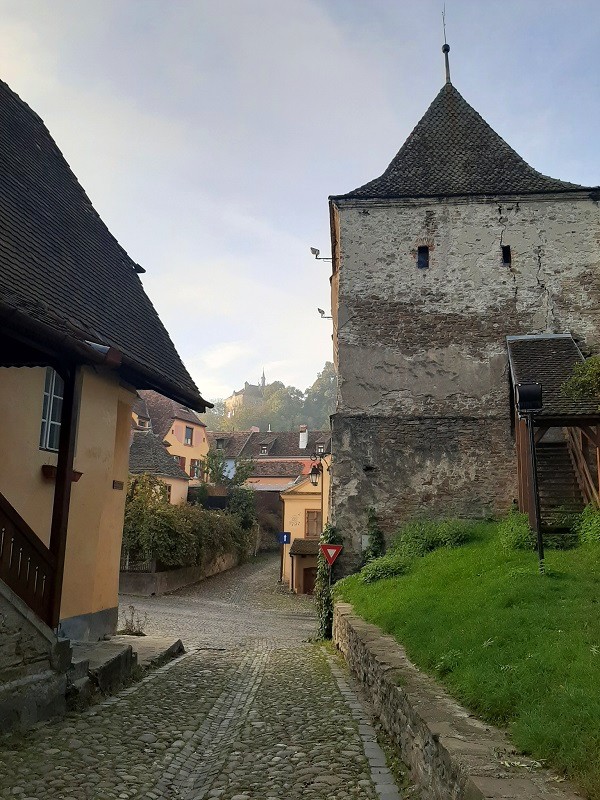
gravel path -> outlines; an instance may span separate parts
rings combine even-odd
[[[25,735],[0,739],[0,798],[147,799],[200,800],[205,797],[226,800],[359,800],[395,800],[399,797],[366,712],[350,685],[342,665],[324,646],[307,640],[314,636],[316,624],[311,599],[288,596],[277,589],[278,563],[275,557],[265,557],[168,597],[143,599],[122,598],[124,603],[149,616],[147,631],[180,636],[190,652],[147,676],[143,681],[81,714],[71,714],[61,721],[41,726]]]

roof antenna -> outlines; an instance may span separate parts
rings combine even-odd
[[[444,40],[444,44],[442,48],[442,52],[444,53],[445,61],[446,84],[451,84],[450,71],[449,62],[449,58],[448,54],[450,50],[450,46],[447,44],[446,37],[445,10],[445,3],[444,5],[442,14],[443,24]]]

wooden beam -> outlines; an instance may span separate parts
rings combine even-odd
[[[600,445],[600,441],[598,439],[598,430],[588,426],[578,426],[582,433],[593,445],[597,447]]]
[[[542,427],[538,428],[535,434],[535,442],[536,444],[540,442],[548,431],[550,427]]]
[[[81,395],[82,375],[81,369],[74,365],[70,365],[61,369],[64,382],[64,391],[53,507],[49,549],[56,559],[56,574],[54,584],[54,593],[51,618],[53,627],[57,627],[59,622],[66,549],[74,456]]]

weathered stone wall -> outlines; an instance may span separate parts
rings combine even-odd
[[[600,349],[600,205],[585,194],[506,200],[501,198],[399,201],[395,202],[337,201],[332,212],[334,267],[332,294],[335,352],[339,378],[337,411],[333,427],[333,520],[355,549],[369,503],[375,506],[388,530],[411,514],[478,516],[505,511],[516,494],[516,469],[511,433],[506,335],[572,332],[585,354]],[[430,248],[430,268],[417,269],[417,248],[424,244]],[[512,264],[503,266],[501,245],[511,246]]]
[[[58,642],[56,637],[4,583],[0,580],[0,732],[27,728],[39,721],[65,712],[66,672],[70,663],[71,650],[68,641]]]
[[[420,787],[422,800],[500,800],[507,797],[516,800],[531,800],[541,797],[556,800],[576,800],[576,796],[567,785],[557,786],[555,777],[546,771],[526,769],[536,763],[521,755],[515,760],[514,750],[504,734],[497,729],[476,719],[449,697],[443,689],[411,663],[404,650],[392,637],[384,635],[378,628],[353,615],[351,605],[336,604],[334,614],[333,640],[343,654],[354,676],[368,695],[385,731],[398,748],[404,761],[410,769],[412,778]],[[511,766],[511,760],[520,766]]]
[[[474,201],[413,201],[390,205],[340,204],[340,260],[336,333],[338,346],[340,412],[400,413],[411,416],[430,415],[487,415],[492,410],[507,410],[505,335],[572,332],[584,350],[596,350],[600,341],[600,205],[586,196],[579,199],[554,198],[505,202],[493,199]],[[430,246],[430,268],[416,268],[416,249],[422,243]],[[512,246],[512,266],[502,265],[501,244]]]
[[[454,516],[482,518],[504,514],[517,496],[516,456],[509,421],[498,417],[483,419],[445,417],[413,418],[376,415],[352,415],[337,413],[332,417],[332,445],[334,454],[332,483],[335,502],[335,524],[346,542],[339,569],[346,574],[358,563],[361,550],[361,535],[365,532],[368,506],[375,506],[382,529],[389,538],[403,521],[416,517],[443,517]]]

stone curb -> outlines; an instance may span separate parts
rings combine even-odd
[[[430,678],[421,672],[410,662],[402,646],[375,626],[355,616],[350,604],[336,603],[334,613],[333,640],[344,656],[352,673],[365,689],[386,732],[399,748],[403,759],[411,771],[412,778],[421,788],[423,800],[575,800],[579,797],[568,784],[562,782],[531,759],[518,755],[503,732],[473,717]]]

